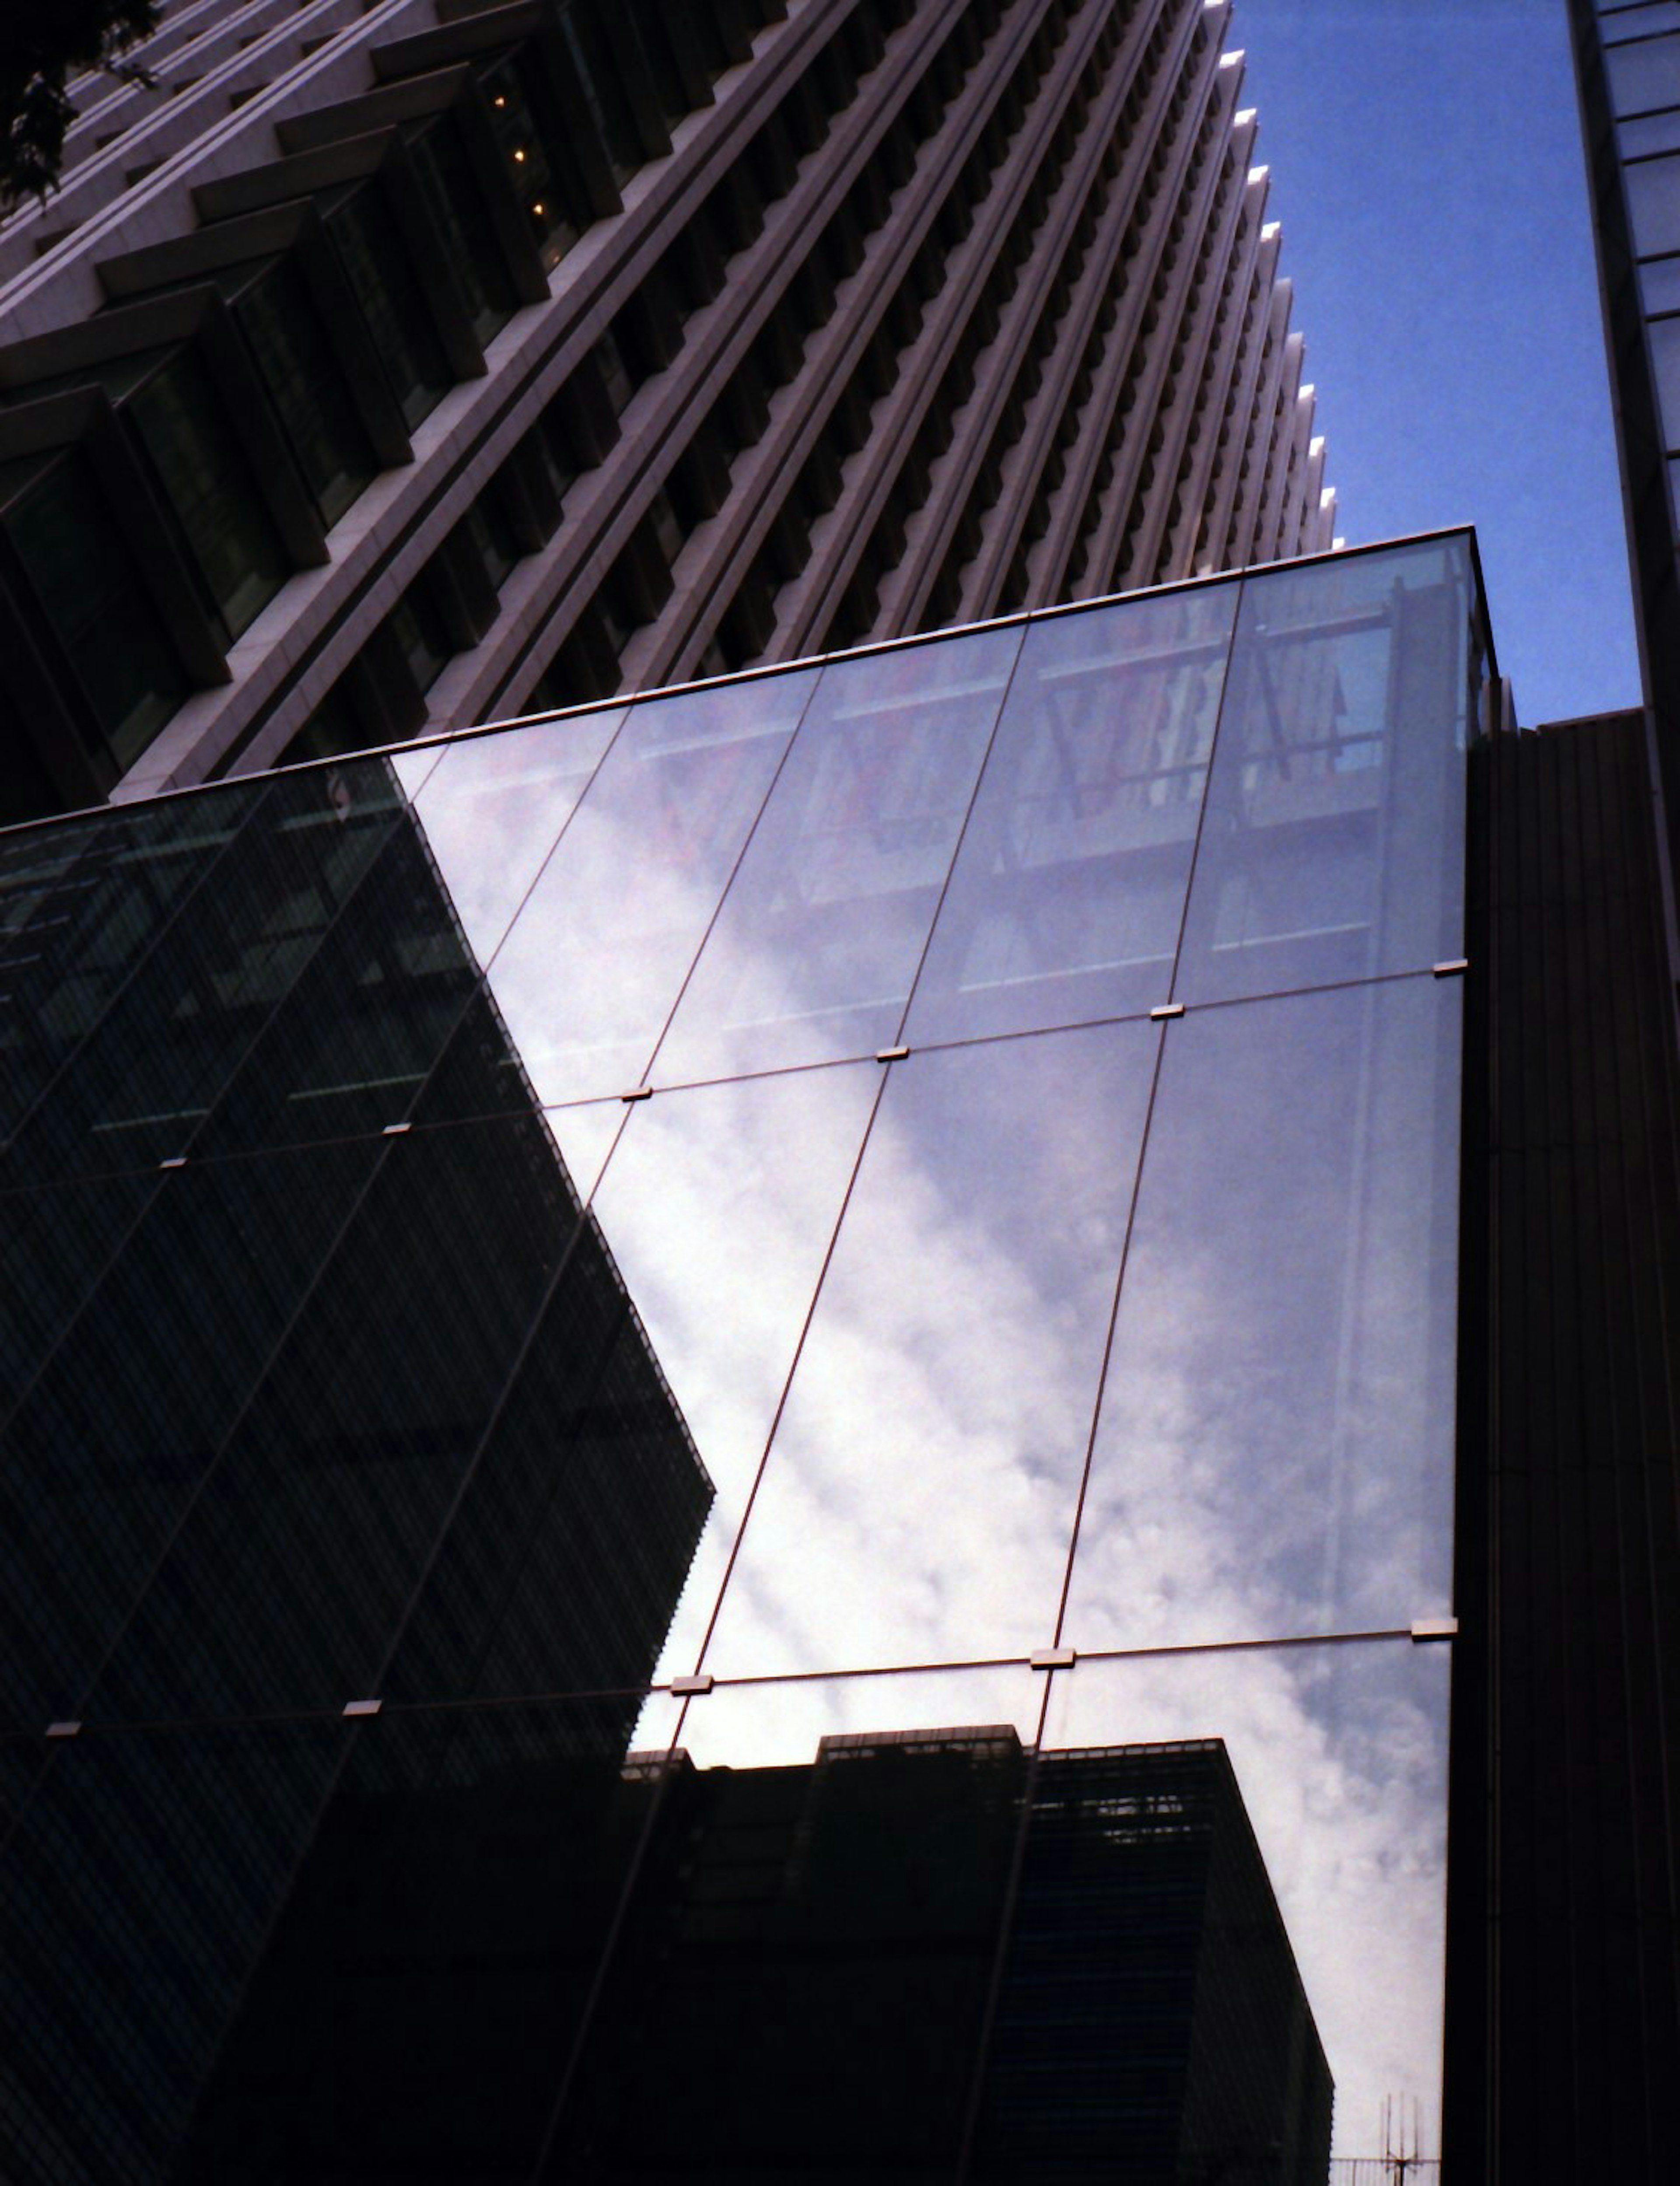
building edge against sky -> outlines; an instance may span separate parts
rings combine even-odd
[[[4,705],[15,816],[529,709],[1328,546],[1333,518],[1250,113],[1240,109],[1240,57],[1222,55],[1227,0],[722,0],[710,7],[341,0],[171,8],[150,48],[154,87],[87,84],[61,192],[2,225],[0,611],[11,618]],[[123,646],[88,647],[94,622]]]

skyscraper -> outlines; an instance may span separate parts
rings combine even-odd
[[[1279,253],[1224,0],[548,0],[488,8],[457,0],[203,0],[166,8],[148,88],[85,81],[61,193],[0,227],[0,771],[14,819],[734,668],[1329,546],[1332,518]]]

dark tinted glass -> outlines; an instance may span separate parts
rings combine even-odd
[[[375,474],[375,459],[340,365],[298,269],[282,262],[266,271],[238,299],[237,316],[255,362],[272,397],[290,446],[325,522],[330,528]]]
[[[132,765],[185,696],[185,678],[137,562],[80,452],[66,452],[29,495],[8,513],[6,523],[21,559],[119,766]]]
[[[184,352],[148,381],[125,409],[183,532],[196,572],[229,635],[238,636],[290,575],[290,566],[254,472],[243,454],[234,427],[206,370],[192,355]]]
[[[411,430],[430,412],[452,380],[430,311],[395,223],[372,184],[363,184],[346,196],[329,214],[327,224],[365,315],[396,401]]]

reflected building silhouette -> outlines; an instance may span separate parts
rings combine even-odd
[[[419,828],[389,766],[375,762],[197,800],[149,820],[99,818],[0,851],[13,952],[6,1072],[8,1286],[34,1308],[9,1316],[3,1539],[6,1721],[54,1723],[60,1743],[8,1759],[6,1925],[30,1976],[7,1983],[5,2068],[15,2116],[41,2117],[40,2177],[157,2177],[311,1832],[366,1782],[332,1723],[349,1703],[565,1692],[565,1710],[512,1708],[383,1740],[376,1779],[418,1796],[624,1749],[713,1496],[709,1481],[608,1252],[545,1124]],[[177,1729],[210,1717],[231,1727],[208,1756]],[[140,1727],[89,1766],[87,1740],[110,1721]]]
[[[538,2173],[545,2180],[920,2180],[955,2177],[966,2151],[975,2178],[1102,2181],[1125,2186],[1322,2186],[1329,2169],[1331,2077],[1226,1752],[1218,1742],[1031,1754],[1006,1727],[825,1738],[813,1765],[697,1770],[681,1753],[630,1771],[614,1789],[511,1781],[345,1804],[320,1841],[205,2114],[188,2180],[358,2182],[503,2174],[535,2139],[543,2067],[576,2088]],[[604,1889],[636,1849],[611,1971],[577,2052],[559,2071]],[[491,1852],[470,1928],[426,1881],[445,1841],[453,1863],[465,1839]],[[512,1998],[542,2015],[542,2037],[516,2021]]]

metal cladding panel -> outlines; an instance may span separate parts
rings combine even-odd
[[[1446,2156],[1456,2177],[1497,2181],[1605,2177],[1652,2183],[1672,2174],[1664,2107],[1680,2055],[1673,1870],[1680,1578],[1674,1384],[1680,1251],[1676,1069],[1644,717],[1631,713],[1492,741],[1472,755],[1470,950],[1487,972],[1472,990],[1465,1115],[1466,1241],[1458,1592],[1461,1628],[1454,1704],[1453,1878],[1450,1908]]]

